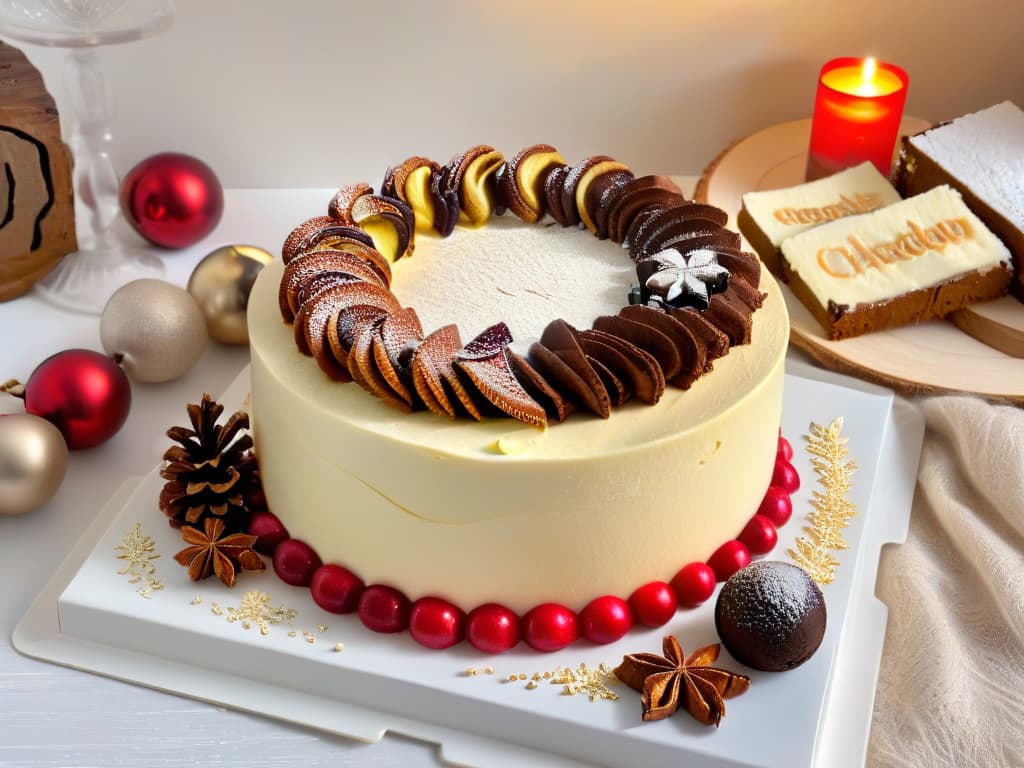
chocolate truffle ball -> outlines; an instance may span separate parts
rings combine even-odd
[[[788,563],[777,561],[758,561],[742,569],[729,578],[719,593],[715,610],[716,628],[722,642],[735,659],[752,668],[768,671],[783,671],[800,665],[814,654],[822,641],[826,626],[826,606],[820,589],[804,570]]]

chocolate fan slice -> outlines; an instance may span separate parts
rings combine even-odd
[[[547,203],[544,190],[544,185],[548,175],[556,168],[564,166],[564,160],[553,146],[545,144],[538,144],[525,148],[508,160],[504,172],[497,181],[498,197],[517,217],[528,223],[535,223],[547,210]]]
[[[360,327],[355,333],[348,359],[348,368],[354,379],[365,389],[391,407],[407,413],[412,411],[411,403],[400,397],[392,390],[384,376],[377,366],[373,351],[374,344],[385,318],[381,317]]]
[[[334,286],[307,301],[300,306],[294,325],[296,343],[301,353],[317,356],[319,350],[323,348],[327,323],[332,314],[346,307],[361,304],[376,306],[389,312],[395,312],[401,307],[393,294],[377,285],[364,281],[354,283],[347,283]]]
[[[660,251],[670,247],[675,247],[681,251],[687,250],[686,243],[697,238],[711,238],[715,246],[722,248],[740,248],[739,235],[728,230],[709,220],[703,219],[678,219],[663,226],[652,232],[643,242],[634,242],[630,249],[630,254],[633,259],[638,261]]]
[[[706,345],[699,341],[689,329],[677,319],[660,310],[642,305],[631,305],[620,310],[620,316],[656,329],[668,337],[675,346],[680,359],[680,368],[672,378],[666,377],[669,384],[682,389],[688,389],[708,368]]]
[[[340,367],[344,367],[345,380],[351,380],[352,375],[348,368],[348,359],[356,332],[365,325],[372,323],[389,315],[388,311],[378,306],[358,304],[340,309],[332,313],[328,320],[325,334],[327,345],[331,355]]]
[[[652,405],[658,402],[665,390],[665,379],[661,370],[653,356],[621,338],[612,334],[591,329],[580,332],[579,341],[586,353],[600,360],[616,375],[628,383],[637,399],[646,404]]]
[[[309,279],[317,275],[327,273],[345,273],[386,288],[387,284],[376,269],[354,254],[341,251],[325,250],[310,252],[291,261],[285,268],[279,288],[279,306],[284,322],[292,322],[300,305],[299,292],[303,291],[304,295],[309,296]]]
[[[731,249],[711,249],[720,265],[730,272],[731,277],[739,277],[752,287],[757,288],[760,282],[761,266],[760,259],[753,254]]]
[[[689,233],[655,238],[656,242],[650,242],[643,250],[647,253],[634,256],[635,261],[643,260],[647,255],[671,248],[685,254],[700,249],[708,249],[714,251],[721,249],[739,250],[740,235],[723,228],[717,228],[716,230],[704,233]]]
[[[620,407],[632,397],[632,390],[602,362],[588,353],[587,359],[604,384],[609,396],[612,407]]]
[[[474,386],[485,399],[507,415],[531,426],[542,429],[548,427],[545,409],[529,395],[516,378],[506,355],[506,349],[513,339],[505,323],[499,323],[482,332],[455,355],[454,365],[466,374]]]
[[[529,349],[529,360],[531,365],[556,389],[576,405],[581,406],[602,418],[607,418],[610,414],[610,398],[595,371],[593,374],[605,395],[601,398],[598,397],[591,385],[574,372],[559,356],[539,342],[535,342]]]
[[[751,339],[751,311],[739,298],[732,301],[726,299],[724,294],[713,294],[708,309],[704,311],[704,317],[721,330],[729,337],[730,346],[747,345]]]
[[[755,311],[761,307],[767,295],[752,287],[744,279],[732,276],[729,281],[728,287],[725,293],[726,298],[731,301],[733,296],[741,300],[746,307],[753,311]]]
[[[282,261],[286,265],[299,254],[312,249],[319,245],[329,246],[332,238],[346,238],[358,241],[373,248],[373,241],[367,234],[357,227],[343,224],[336,221],[328,216],[316,216],[298,225],[287,237],[282,247]]]
[[[682,364],[679,352],[673,340],[656,328],[621,316],[602,316],[597,318],[593,324],[593,329],[617,336],[647,352],[656,359],[666,381],[670,381],[678,375]]]
[[[668,311],[669,316],[683,324],[694,336],[697,341],[705,347],[706,372],[712,370],[712,361],[727,354],[730,347],[729,337],[700,312],[694,309],[673,309]]]
[[[410,364],[414,346],[423,339],[422,327],[416,311],[411,306],[389,315],[382,324],[373,342],[373,353],[377,367],[387,383],[395,393],[411,406],[414,405]]]
[[[570,170],[569,166],[555,167],[544,179],[544,194],[548,210],[556,222],[565,227],[577,222],[573,222],[562,206],[561,191],[564,181]]]
[[[584,200],[585,207],[594,224],[594,234],[600,239],[608,239],[608,208],[621,193],[623,189],[635,177],[631,171],[620,171],[601,175],[587,188]]]
[[[506,350],[507,357],[513,372],[519,382],[533,399],[544,405],[548,418],[557,422],[562,422],[572,413],[576,410],[575,404],[561,395],[530,363],[527,359],[510,350]]]
[[[635,179],[624,187],[623,194],[614,203],[608,214],[608,230],[610,239],[621,243],[634,216],[642,209],[648,206],[658,206],[662,208],[676,207],[686,201],[678,186],[667,177],[661,176],[646,176]]]
[[[357,199],[363,195],[372,194],[373,190],[370,184],[363,182],[342,186],[329,202],[328,207],[328,215],[331,219],[350,226],[355,226],[356,223],[352,216],[352,207]]]
[[[705,220],[722,227],[726,226],[729,217],[723,210],[710,205],[687,201],[681,205],[655,211],[650,215],[635,218],[628,231],[624,243],[631,245],[637,243],[642,243],[659,231],[677,221]]]
[[[610,401],[602,382],[587,361],[584,353],[577,340],[578,332],[563,320],[557,319],[547,325],[541,335],[540,343],[557,356],[592,390],[596,399],[597,409],[593,411],[605,419],[610,411]]]
[[[455,355],[463,346],[456,326],[452,324],[438,329],[426,337],[413,353],[411,365],[415,390],[431,412],[455,418],[457,412],[448,392],[453,394],[469,415],[476,420],[481,420],[481,415],[456,373],[452,365]]]
[[[460,210],[458,192],[458,186],[453,184],[451,177],[452,170],[448,165],[443,166],[431,176],[430,189],[434,210],[434,227],[442,237],[447,237],[453,232],[458,220]]]

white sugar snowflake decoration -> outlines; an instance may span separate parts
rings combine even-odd
[[[716,254],[710,249],[698,249],[685,256],[675,249],[665,249],[644,260],[654,262],[659,269],[648,278],[645,284],[648,289],[664,297],[665,302],[670,302],[684,295],[696,297],[705,307],[710,301],[708,285],[715,283],[729,274],[727,269],[718,264]]]

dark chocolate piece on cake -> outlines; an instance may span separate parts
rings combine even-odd
[[[651,354],[657,361],[666,380],[670,381],[679,373],[682,363],[679,351],[675,343],[665,334],[655,327],[620,316],[600,316],[594,322],[592,327],[596,330],[615,335]]]
[[[550,420],[561,422],[577,409],[575,404],[565,397],[540,374],[528,360],[509,349],[507,354],[510,365],[515,376],[524,389],[537,401],[543,405]]]
[[[620,317],[657,329],[673,343],[680,361],[679,371],[671,378],[667,377],[668,383],[679,388],[688,389],[709,367],[706,357],[707,353],[706,345],[696,339],[693,333],[679,320],[660,310],[642,305],[634,305],[620,309]]]
[[[679,322],[690,331],[698,342],[704,346],[705,351],[706,371],[711,371],[713,360],[724,356],[728,353],[730,346],[729,337],[720,329],[697,310],[689,308],[668,310],[668,315]]]
[[[1009,248],[1014,260],[1014,276],[1009,292],[1024,302],[1024,112],[1011,102],[1006,101],[983,110],[964,116],[913,136],[903,138],[895,180],[897,188],[906,196],[912,196],[944,184],[958,190],[967,205]]]

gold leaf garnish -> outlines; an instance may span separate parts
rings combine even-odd
[[[821,586],[833,582],[839,563],[833,552],[848,549],[850,544],[843,538],[843,531],[857,514],[857,507],[849,498],[853,475],[857,468],[855,460],[847,461],[849,437],[841,436],[843,418],[837,417],[826,427],[811,422],[806,449],[811,458],[811,465],[825,491],[814,490],[810,503],[813,510],[807,515],[807,524],[803,529],[806,535],[797,538],[794,549],[789,550],[789,556]]]
[[[268,635],[270,625],[285,623],[290,625],[297,615],[297,611],[283,606],[277,607],[271,606],[269,595],[258,590],[248,592],[244,595],[238,607],[228,607],[226,619],[228,623],[240,622],[244,629],[249,629],[253,626],[257,626],[262,635]]]
[[[525,690],[536,690],[541,680],[548,680],[550,684],[562,686],[561,694],[569,696],[584,695],[592,702],[599,699],[616,700],[620,696],[609,688],[607,684],[615,684],[619,681],[603,661],[593,670],[582,661],[575,669],[565,666],[542,672],[535,672],[529,675],[525,673],[512,673],[500,678],[503,683],[525,682]],[[463,672],[466,677],[477,677],[477,671],[474,667]],[[493,675],[496,671],[491,667],[486,667],[484,671],[488,675]]]
[[[155,540],[141,532],[141,523],[136,523],[135,528],[127,532],[115,549],[117,559],[126,561],[125,567],[117,571],[118,575],[129,575],[128,584],[140,584],[136,591],[140,596],[149,599],[154,591],[163,589],[163,583],[155,577],[156,567],[152,562],[161,556],[155,551]]]

